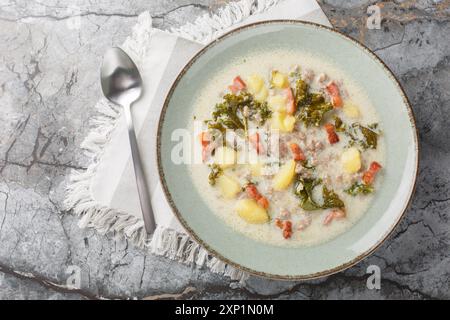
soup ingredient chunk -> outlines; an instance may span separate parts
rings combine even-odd
[[[359,150],[355,147],[352,147],[347,149],[342,153],[341,160],[342,165],[345,172],[350,173],[355,173],[359,171],[361,167],[361,158]]]
[[[228,175],[224,174],[218,177],[217,182],[218,185],[220,190],[223,197],[227,199],[231,199],[235,197],[241,190],[241,186],[240,185],[234,178]]]
[[[333,220],[337,219],[341,219],[346,217],[345,211],[340,209],[333,209],[327,214],[323,222],[324,225],[329,225]]]
[[[333,190],[328,188],[324,184],[322,191],[323,204],[321,204],[313,198],[313,192],[314,188],[322,183],[322,179],[312,178],[306,178],[298,177],[296,182],[294,186],[294,192],[300,200],[300,207],[307,211],[311,211],[323,209],[339,208],[342,209],[345,207],[344,203],[339,197]]]
[[[329,123],[328,123],[324,125],[324,126],[328,136],[328,140],[330,144],[334,144],[338,142],[339,142],[339,138],[335,130],[335,126],[333,124]]]
[[[326,89],[331,98],[333,105],[336,108],[341,108],[343,105],[343,101],[338,87],[335,82],[330,82],[326,87]]]
[[[274,177],[272,187],[273,185],[274,190],[280,191],[286,189],[292,182],[294,178],[295,174],[295,168],[296,164],[294,160],[291,159],[286,162],[280,169]]]
[[[283,234],[282,232],[284,238],[287,239],[291,238],[293,232],[292,229],[292,221],[290,220],[284,220],[284,221],[278,218],[275,219],[275,224],[278,228],[282,229]]]
[[[252,183],[250,183],[246,186],[245,190],[248,196],[253,199],[257,201],[258,204],[260,205],[265,209],[267,209],[269,207],[269,203],[268,199],[261,195],[254,184]]]
[[[287,113],[291,115],[295,114],[296,110],[296,105],[294,96],[291,88],[289,87],[284,90],[284,91],[286,95],[287,102],[286,109]]]
[[[253,224],[258,224],[265,223],[269,221],[269,217],[266,210],[262,206],[258,205],[256,201],[252,199],[242,199],[237,202],[236,206],[236,210],[239,216],[247,222]]]
[[[374,189],[371,185],[367,185],[358,181],[356,182],[354,182],[349,188],[345,190],[345,192],[353,196],[355,196],[359,194],[364,194],[364,195],[372,193],[374,190]]]
[[[290,146],[289,144],[293,157],[293,159],[296,161],[305,161],[306,159],[306,157],[300,147],[297,143],[290,143]]]
[[[360,112],[357,106],[350,102],[346,103],[345,103],[343,107],[343,111],[346,116],[350,118],[357,118],[360,116]]]
[[[255,133],[249,136],[249,140],[255,150],[256,150],[257,154],[260,154],[264,152],[264,148],[261,142],[259,133]]]
[[[210,137],[208,133],[206,132],[201,132],[199,136],[199,138],[202,148],[202,161],[204,162],[207,160],[208,156],[208,147],[210,143]]]
[[[292,132],[294,128],[296,120],[294,116],[288,115],[284,113],[278,112],[274,112],[272,116],[271,127],[272,130],[279,130],[279,131],[287,133],[288,132]]]
[[[246,85],[245,83],[240,76],[238,76],[234,78],[233,83],[231,86],[229,86],[230,91],[235,94],[238,93],[238,92],[246,89]]]
[[[271,85],[276,88],[280,89],[285,88],[289,86],[289,82],[288,77],[287,75],[276,70],[273,70],[271,74]]]
[[[301,102],[297,102],[297,107],[299,110],[298,117],[307,127],[312,125],[318,127],[319,127],[323,118],[325,114],[333,109],[333,107],[330,103],[326,102],[323,96],[319,94],[313,93],[315,94],[308,94]]]
[[[211,170],[208,177],[209,184],[213,186],[215,185],[218,178],[223,172],[222,168],[218,165],[217,164],[213,164],[209,166]]]
[[[365,184],[367,185],[371,185],[374,181],[375,177],[377,173],[382,167],[378,162],[374,161],[370,164],[369,168],[364,174],[362,179]]]

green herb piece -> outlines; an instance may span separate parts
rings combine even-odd
[[[300,79],[299,78],[296,82],[295,93],[295,99],[298,108],[303,106],[307,104],[309,99],[309,89],[308,85],[304,80]]]
[[[313,199],[313,192],[314,188],[322,183],[322,179],[309,178],[305,178],[297,177],[297,181],[294,185],[294,193],[299,197],[300,201],[300,207],[307,211],[311,211],[323,209],[335,208],[339,208],[341,209],[345,207],[344,203],[339,197],[333,190],[329,189],[324,185],[322,189],[323,204],[319,204],[316,200]]]
[[[307,126],[313,125],[318,127],[320,124],[325,114],[333,109],[332,103],[322,102],[313,103],[307,104],[300,109],[298,114],[298,118]]]
[[[359,128],[361,131],[361,132],[365,139],[364,143],[366,147],[367,148],[376,149],[377,147],[377,142],[378,134],[372,130],[363,126],[360,125]]]
[[[225,134],[226,130],[225,126],[222,123],[218,122],[206,121],[207,125],[208,125],[208,129],[212,129],[220,131],[223,134]]]
[[[337,208],[342,209],[345,207],[344,203],[339,197],[333,190],[329,189],[325,186],[323,186],[323,190],[322,190],[324,202],[322,206],[322,209],[326,209]]]
[[[251,115],[252,116],[257,113],[258,115],[259,113],[260,119],[259,124],[262,125],[264,125],[267,120],[271,118],[272,114],[272,112],[269,108],[268,104],[265,102],[262,103],[255,101],[255,108],[252,110],[251,111],[255,110],[256,112]]]
[[[216,182],[217,179],[223,172],[222,168],[218,165],[217,164],[216,164],[209,165],[209,166],[211,170],[210,173],[208,177],[209,184],[213,186],[217,183]]]
[[[212,115],[214,121],[229,129],[244,129],[244,125],[242,113],[243,108],[251,103],[252,99],[250,95],[246,93],[242,93],[238,95],[230,94],[225,94],[223,102],[216,104],[215,108]]]
[[[335,127],[335,131],[338,132],[345,132],[346,130],[346,126],[343,122],[342,119],[337,116],[334,116]]]
[[[321,207],[313,198],[312,194],[314,188],[322,182],[321,179],[305,178],[299,178],[294,185],[294,193],[299,197],[300,201],[300,207],[307,211],[319,210]]]
[[[212,114],[212,120],[207,120],[208,128],[220,130],[223,134],[227,128],[228,129],[236,130],[241,129],[246,131],[247,127],[247,122],[253,118],[256,114],[260,115],[259,125],[263,125],[268,118],[270,118],[272,113],[267,104],[256,101],[250,93],[246,92],[242,92],[238,94],[226,94],[223,98],[223,102],[216,104],[216,105]],[[244,116],[243,111],[245,107],[247,107],[249,114]]]
[[[372,186],[364,184],[360,182],[355,182],[354,184],[344,191],[349,194],[353,196],[355,196],[359,194],[369,194],[373,192],[374,190],[374,188]]]
[[[315,126],[319,126],[326,112],[330,111],[334,108],[331,103],[327,103],[322,95],[318,93],[310,93],[308,84],[302,79],[298,79],[296,83],[295,94],[295,99],[297,107],[298,113],[297,117],[307,126],[313,125]]]
[[[377,143],[379,132],[375,131],[379,124],[372,124],[366,127],[358,123],[354,123],[347,129],[346,133],[350,138],[349,145],[353,145],[358,144],[361,148],[366,149],[377,149]]]

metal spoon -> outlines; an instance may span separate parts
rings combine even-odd
[[[146,231],[149,235],[154,232],[156,226],[147,185],[138,148],[131,112],[131,104],[141,97],[142,89],[142,79],[136,66],[128,55],[124,51],[116,47],[108,50],[104,57],[101,69],[101,85],[103,93],[108,100],[123,107],[128,129],[129,138],[134,168],[138,191],[143,218]]]

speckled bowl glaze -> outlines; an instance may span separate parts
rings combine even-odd
[[[283,20],[258,23],[239,28],[223,36],[206,47],[187,64],[174,83],[166,99],[160,119],[157,140],[157,154],[160,177],[166,196],[175,214],[190,235],[207,249],[211,254],[228,263],[251,273],[272,278],[297,280],[315,278],[341,271],[355,264],[373,252],[389,235],[400,221],[405,212],[414,191],[418,167],[418,140],[413,114],[407,99],[397,80],[380,59],[368,49],[354,40],[329,28],[310,23]],[[227,64],[230,59],[248,54],[255,50],[270,50],[284,48],[304,51],[322,56],[332,61],[359,82],[378,111],[386,141],[386,159],[383,182],[367,212],[351,229],[329,242],[317,246],[301,248],[282,248],[260,243],[234,231],[226,225],[210,210],[200,194],[192,186],[187,166],[174,164],[171,160],[171,150],[175,143],[171,139],[171,132],[177,128],[186,128],[192,112],[194,98],[207,80]]]

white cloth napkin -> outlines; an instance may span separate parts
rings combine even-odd
[[[222,9],[216,15],[200,17],[195,23],[167,32],[152,28],[150,15],[147,11],[140,15],[132,34],[121,47],[131,55],[140,70],[145,88],[142,98],[133,105],[132,112],[142,159],[152,198],[152,203],[158,227],[149,246],[152,252],[168,256],[181,261],[194,262],[201,265],[206,263],[216,272],[220,272],[239,278],[238,272],[211,257],[185,234],[184,230],[173,214],[166,200],[159,181],[156,163],[156,132],[160,111],[167,93],[173,81],[184,66],[204,45],[226,32],[237,27],[258,21],[278,19],[296,19],[310,21],[331,26],[327,18],[315,0],[241,0]],[[74,173],[67,193],[66,204],[82,217],[79,223],[81,227],[93,227],[101,232],[116,231],[123,233],[136,244],[143,247],[149,245],[143,227],[143,223],[133,169],[125,121],[118,108],[103,100],[96,105],[101,115],[92,121],[94,128],[83,144],[92,157],[92,162],[87,171]]]

